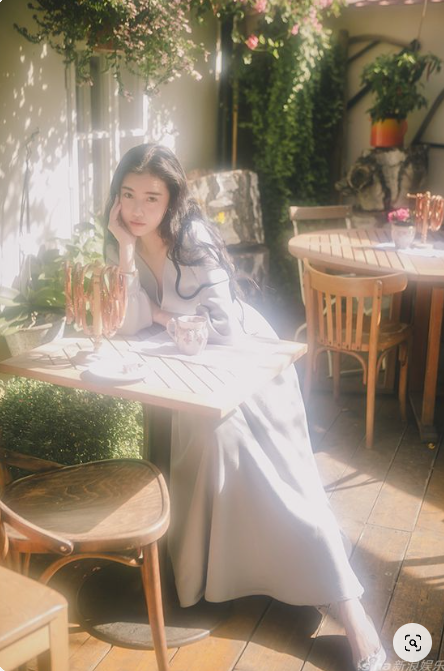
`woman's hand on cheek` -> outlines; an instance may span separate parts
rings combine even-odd
[[[121,201],[117,195],[110,211],[108,229],[119,243],[119,265],[123,272],[133,272],[135,269],[135,253],[136,237],[130,232],[121,219]]]
[[[123,222],[121,216],[121,203],[118,195],[116,197],[110,212],[108,226],[108,230],[112,233],[121,246],[131,246],[135,247],[136,237],[131,233]]]

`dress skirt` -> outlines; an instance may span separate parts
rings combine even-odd
[[[288,604],[320,606],[363,595],[364,589],[347,560],[352,546],[338,524],[320,479],[310,442],[304,406],[295,369],[291,367],[245,401],[223,420],[218,421],[179,411],[173,415],[170,482],[171,504],[171,527],[169,535],[169,547],[180,604],[184,607],[193,605],[203,597],[208,601],[220,602],[250,595],[267,595]]]

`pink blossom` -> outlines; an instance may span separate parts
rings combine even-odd
[[[257,1],[254,6],[254,10],[259,13],[263,13],[266,11],[267,7],[267,0],[257,0]]]
[[[248,38],[245,42],[249,49],[254,50],[258,46],[259,40],[257,36],[253,34],[248,37]]]
[[[291,34],[293,35],[297,35],[299,32],[300,27],[298,23],[297,23],[295,24],[294,24],[291,30]]]
[[[405,208],[399,208],[388,213],[388,218],[389,222],[398,221],[408,221],[411,217],[409,209]]]

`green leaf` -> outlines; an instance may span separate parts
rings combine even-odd
[[[15,304],[15,301],[20,294],[18,290],[2,286],[0,288],[0,305],[6,306]]]

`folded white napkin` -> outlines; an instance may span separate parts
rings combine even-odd
[[[382,243],[378,243],[374,245],[374,248],[377,249],[395,249],[395,245],[394,242],[386,242]]]
[[[398,253],[402,253],[414,256],[427,257],[444,257],[444,250],[440,249],[435,249],[432,247],[410,247],[403,249],[398,249],[396,250]],[[395,250],[395,244],[392,242],[388,242],[384,243],[379,243],[373,246],[375,249],[390,250]]]
[[[400,248],[399,252],[407,254],[412,256],[429,257],[439,257],[444,258],[444,250],[437,249],[424,247],[425,248],[416,247],[411,248],[401,249]]]

